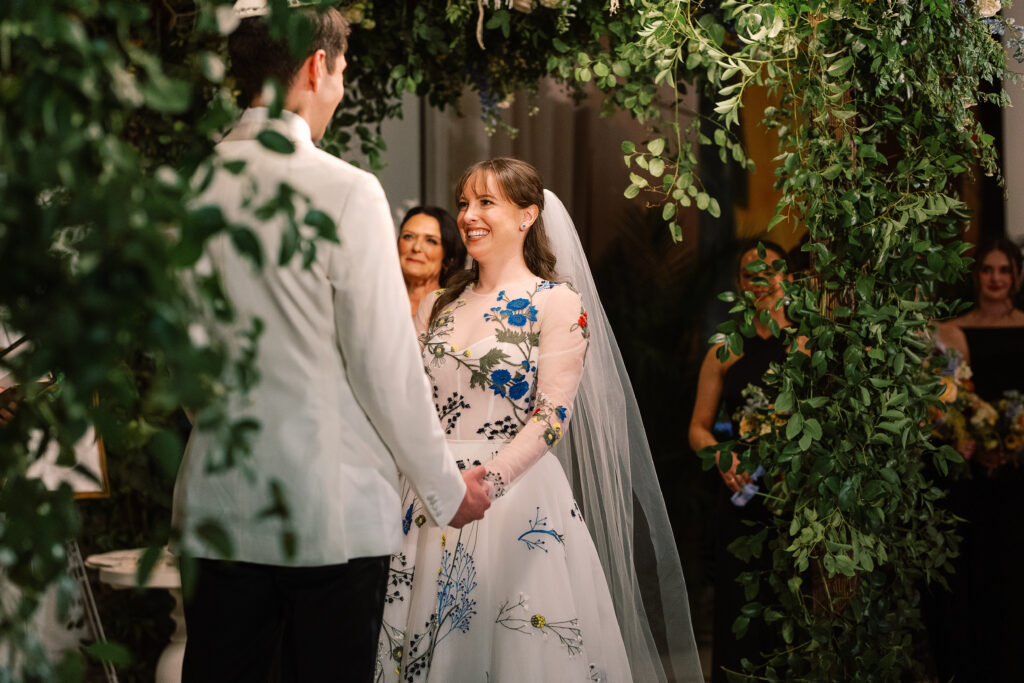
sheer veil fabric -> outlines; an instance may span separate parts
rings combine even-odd
[[[571,283],[583,298],[590,335],[586,362],[567,436],[553,449],[575,489],[607,578],[635,682],[669,681],[703,683],[703,679],[691,621],[684,576],[637,402],[574,225],[559,197],[545,189],[544,226],[557,261],[558,277]]]

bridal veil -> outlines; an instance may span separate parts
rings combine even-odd
[[[556,195],[546,189],[543,222],[557,262],[559,277],[571,283],[581,296],[588,314],[589,349],[568,432],[554,450],[576,492],[607,578],[635,682],[670,681],[700,683],[704,682],[692,628],[685,583],[681,565],[637,402],[575,227],[566,209]]]

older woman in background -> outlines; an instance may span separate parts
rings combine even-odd
[[[398,241],[400,262],[411,305],[411,314],[415,314],[424,296],[444,286],[449,276],[465,267],[466,251],[455,220],[448,212],[441,208],[432,206],[417,206],[409,210],[403,219]]]

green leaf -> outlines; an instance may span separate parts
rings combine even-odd
[[[271,151],[281,154],[290,154],[294,152],[295,146],[290,140],[280,133],[274,130],[268,129],[264,129],[257,134],[257,139],[262,146]]]
[[[233,556],[233,543],[228,533],[219,521],[207,518],[196,527],[195,532],[198,538],[212,549],[223,559],[231,559]]]
[[[319,237],[335,243],[339,242],[335,223],[326,213],[318,209],[311,209],[307,213],[304,219],[304,224],[312,227],[316,230]]]
[[[191,89],[188,83],[167,77],[161,73],[151,71],[149,81],[141,86],[139,90],[143,96],[146,105],[153,110],[166,114],[178,114],[184,112],[189,107],[191,96]]]
[[[126,667],[132,662],[132,657],[130,651],[121,644],[108,641],[98,641],[85,646],[83,649],[87,654],[99,661],[109,663],[117,668]]]
[[[240,254],[246,256],[257,270],[262,268],[264,261],[264,255],[262,247],[254,231],[244,226],[233,226],[230,233],[233,244]]]
[[[788,419],[786,427],[786,438],[790,440],[796,439],[801,433],[804,423],[803,416],[799,413],[795,413]]]
[[[839,507],[844,511],[848,511],[852,509],[856,502],[857,496],[856,482],[851,478],[844,480],[840,488],[838,499]]]
[[[780,413],[786,413],[792,411],[795,403],[795,398],[793,392],[790,390],[785,390],[780,393],[775,403],[775,410]]]
[[[621,141],[621,151],[626,154],[633,154],[636,150],[635,145],[632,141],[628,140]]]
[[[721,211],[720,206],[718,200],[713,197],[709,198],[708,213],[713,217],[718,219],[721,215]]]
[[[163,553],[163,545],[152,545],[145,548],[140,558],[136,573],[136,580],[139,586],[144,586],[148,581],[153,569]]]
[[[665,138],[660,138],[660,137],[650,141],[647,145],[649,153],[656,157],[661,155],[665,148],[666,142]]]
[[[512,344],[519,344],[526,341],[526,333],[522,331],[518,331],[503,329],[497,329],[495,332],[495,338],[498,342]]]

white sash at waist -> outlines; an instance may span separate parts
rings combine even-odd
[[[501,451],[509,440],[496,440],[478,439],[476,440],[448,440],[447,443],[452,454],[455,458],[460,470],[470,469],[475,466],[488,463]]]

